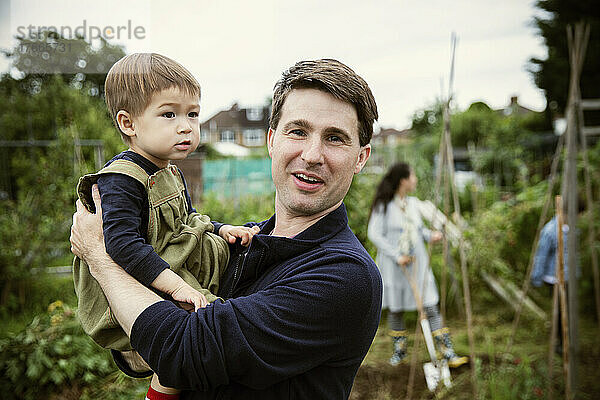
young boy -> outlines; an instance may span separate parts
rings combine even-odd
[[[199,114],[200,87],[194,77],[180,64],[159,54],[140,53],[127,56],[118,61],[108,73],[105,84],[106,102],[112,118],[129,149],[113,157],[101,171],[81,178],[77,190],[81,200],[92,212],[91,187],[97,182],[102,201],[103,225],[106,250],[113,260],[139,281],[181,304],[187,309],[204,307],[217,298],[214,294],[218,289],[219,279],[227,264],[229,256],[227,242],[234,243],[238,237],[243,245],[248,245],[256,230],[246,227],[222,226],[217,237],[213,232],[213,226],[208,216],[198,214],[192,206],[182,172],[168,161],[185,159],[199,144]],[[114,317],[98,284],[93,278],[84,262],[76,258],[74,262],[74,282],[78,297],[79,317],[84,330],[99,344],[110,349],[117,364],[122,371],[133,377],[149,377],[153,372],[131,347],[127,337]],[[158,392],[177,396],[176,391],[161,386],[154,373],[148,395],[149,399]]]

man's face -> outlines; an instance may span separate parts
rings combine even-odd
[[[130,137],[130,149],[142,155],[160,167],[165,167],[170,160],[180,160],[186,158],[188,154],[195,150],[199,143],[199,121],[198,116],[200,108],[198,97],[189,95],[177,88],[170,88],[155,94],[150,103],[141,115],[132,118],[133,122],[132,130],[124,132]]]
[[[359,141],[357,113],[353,105],[338,99],[326,92],[315,89],[294,89],[289,93],[281,110],[281,115],[276,131],[270,129],[268,135],[268,149],[272,162],[272,175],[276,190],[276,213],[284,212],[290,217],[303,216],[324,215],[340,205],[350,186],[354,174],[359,173],[370,155],[370,145],[360,146]]]

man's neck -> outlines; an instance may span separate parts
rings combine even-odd
[[[275,226],[270,235],[277,236],[294,237],[308,228],[317,222],[322,218],[339,207],[342,202],[340,201],[339,203],[328,209],[318,213],[310,215],[299,215],[293,214],[283,207],[275,205],[275,213],[276,217],[275,222]]]

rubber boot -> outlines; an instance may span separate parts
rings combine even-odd
[[[393,343],[393,348],[394,350],[389,362],[392,366],[395,366],[402,362],[408,356],[407,349],[407,331],[405,330],[399,331],[391,330],[387,333],[392,337]]]
[[[449,367],[456,368],[468,362],[468,357],[463,356],[459,356],[455,353],[448,328],[443,328],[432,332],[438,352],[439,352],[440,356],[446,359]]]

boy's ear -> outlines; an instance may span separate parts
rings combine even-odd
[[[131,116],[127,111],[123,110],[119,110],[116,116],[116,120],[120,130],[127,136],[131,137],[135,136],[135,130],[133,120]]]

